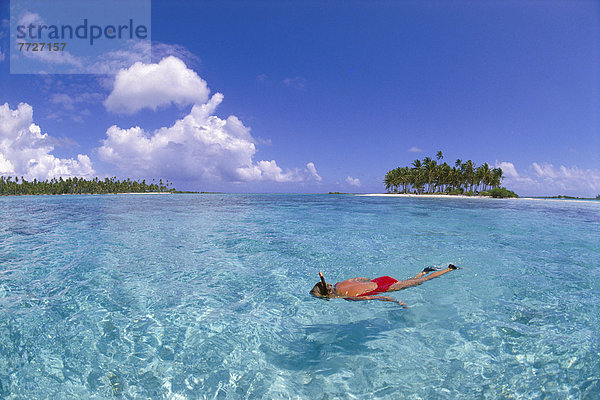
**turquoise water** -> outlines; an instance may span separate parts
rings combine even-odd
[[[68,398],[269,399],[278,398],[311,399],[600,398],[600,203],[514,200],[381,198],[340,195],[109,195],[101,196],[41,196],[0,198],[0,399]],[[357,276],[391,275],[399,279],[410,277],[427,265],[446,266],[449,261],[463,268],[392,296],[408,304],[406,310],[392,303],[313,299],[308,293],[322,270],[330,283]]]

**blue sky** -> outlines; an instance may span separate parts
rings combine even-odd
[[[17,145],[2,148],[5,170],[29,176],[55,174],[170,178],[179,189],[237,192],[325,192],[330,191],[381,192],[384,172],[442,150],[448,163],[460,158],[504,167],[505,185],[524,195],[566,194],[592,197],[600,193],[600,3],[583,1],[526,1],[304,2],[204,2],[152,0],[152,61],[123,70],[122,80],[148,86],[141,99],[132,97],[130,86],[118,84],[118,75],[10,75],[8,2],[2,2],[2,36],[0,40],[0,105],[8,104],[0,115],[0,135],[11,136],[10,131],[34,123],[45,136],[45,147],[17,154]],[[186,77],[180,86],[160,87],[165,80],[161,73]],[[160,70],[151,80],[136,81],[153,66]],[[199,109],[213,98],[212,112],[204,116]],[[32,155],[46,161],[26,164],[23,160]],[[34,112],[30,119],[27,108],[16,109],[23,102]],[[206,131],[213,142],[197,137]],[[218,105],[215,92],[224,96]]]

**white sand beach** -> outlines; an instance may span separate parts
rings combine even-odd
[[[161,195],[174,194],[171,192],[128,192],[126,193],[116,193],[114,194],[127,195]]]
[[[391,193],[371,193],[369,194],[357,194],[357,196],[382,197],[403,197],[426,198],[447,198],[451,199],[455,198],[476,199],[489,199],[493,197],[488,196],[474,196],[456,195],[434,194],[423,194],[417,195],[419,194]]]
[[[387,193],[370,193],[368,194],[356,194],[357,196],[374,197],[401,197],[424,198],[468,199],[495,199],[490,196],[474,196],[456,195],[434,194],[419,194],[421,195],[413,194]],[[574,202],[578,203],[585,202],[596,202],[600,205],[600,201],[593,199],[570,199],[548,198],[519,197],[520,198],[503,198],[500,200],[533,201],[542,201],[565,202]]]

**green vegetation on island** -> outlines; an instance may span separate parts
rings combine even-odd
[[[126,193],[175,192],[168,180],[163,183],[161,178],[157,184],[153,181],[148,185],[145,180],[139,181],[133,181],[129,179],[123,180],[119,180],[115,177],[102,179],[96,178],[88,180],[82,178],[72,177],[65,179],[61,178],[41,181],[36,180],[28,181],[23,178],[14,177],[16,178],[0,176],[0,195],[47,195],[70,194],[103,194]]]
[[[578,200],[600,200],[600,195],[598,195],[594,198],[582,197],[563,195],[557,195],[555,196],[549,196],[535,197],[533,198],[553,199]]]
[[[514,192],[503,187],[497,187],[490,190],[479,193],[483,196],[488,196],[496,198],[518,198],[519,196]]]
[[[500,186],[503,178],[503,172],[501,168],[492,168],[486,163],[478,167],[470,160],[463,162],[460,158],[455,161],[454,166],[450,166],[445,162],[441,163],[443,156],[442,151],[438,151],[436,155],[437,161],[427,157],[422,160],[417,159],[409,166],[395,168],[387,172],[384,179],[386,190],[391,193],[440,194],[477,196],[489,196],[498,198],[511,197],[519,197],[516,193]]]

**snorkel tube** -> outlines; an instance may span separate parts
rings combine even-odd
[[[327,285],[327,284],[323,276],[322,272],[319,272],[319,276],[321,281],[321,286],[320,290],[322,295],[326,296],[328,294]]]
[[[326,288],[326,283],[324,279],[324,277],[322,273],[323,272],[319,272],[319,276],[322,284],[324,288],[325,286]]]

